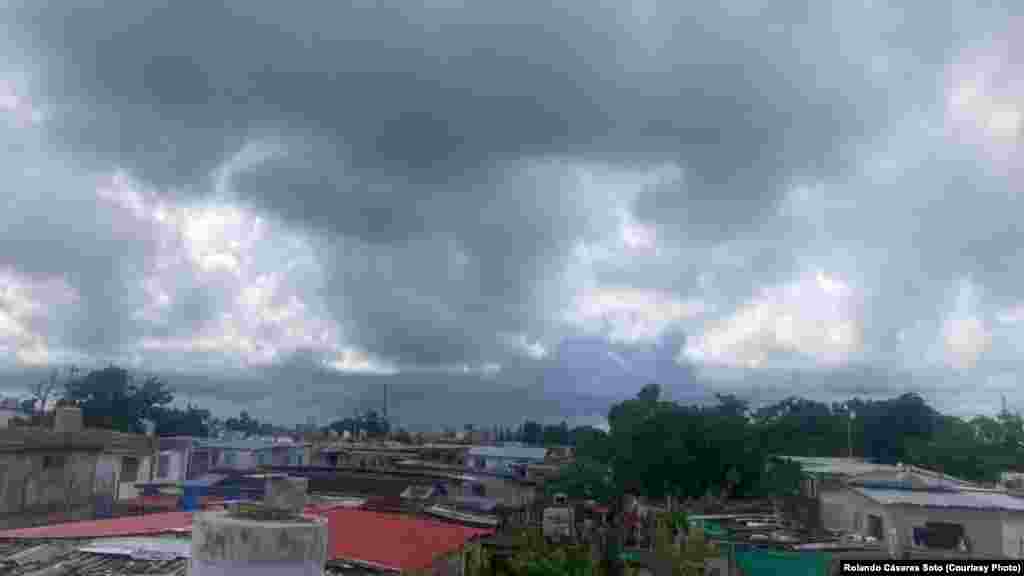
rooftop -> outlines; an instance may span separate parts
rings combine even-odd
[[[0,532],[0,574],[7,576],[51,574],[40,570],[61,566],[52,574],[87,576],[155,575],[165,576],[186,574],[188,547],[184,545],[191,530],[192,514],[188,512],[172,512],[144,516],[61,524]],[[398,514],[353,509],[327,504],[307,508],[307,513],[327,517],[330,541],[328,573],[362,574],[371,571],[407,571],[428,568],[440,557],[459,550],[471,539],[492,534],[494,530],[470,527]]]
[[[338,508],[326,513],[330,528],[330,556],[336,559],[353,561],[381,568],[399,571],[419,570],[429,568],[438,557],[460,549],[471,539],[492,534],[493,530],[466,527],[438,521],[363,510]]]
[[[861,486],[851,486],[853,490],[876,502],[885,505],[909,505],[914,506],[1024,512],[1024,500],[1006,493],[940,490],[914,490]]]
[[[472,446],[469,451],[469,456],[528,460],[543,461],[547,453],[547,449],[542,447],[497,446]]]
[[[0,429],[0,452],[21,452],[35,450],[58,450],[62,451],[107,452],[130,454],[142,454],[151,453],[153,446],[152,439],[144,435],[123,433],[110,430],[88,428],[77,432],[58,432],[51,429],[38,427],[17,427]]]

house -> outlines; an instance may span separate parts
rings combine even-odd
[[[219,440],[178,436],[160,438],[159,460],[153,480],[160,483],[178,483],[199,478],[214,470],[229,470],[248,471],[263,466],[301,466],[310,464],[310,445],[302,443],[287,443],[256,439],[238,440]]]
[[[922,552],[1024,558],[1024,500],[999,490],[991,489],[960,479],[936,472],[911,466],[877,464],[854,459],[832,458],[797,459],[803,467],[804,480],[800,497],[818,511],[818,527],[831,531],[856,535],[886,543],[893,552]]]
[[[1003,472],[1000,476],[1000,480],[999,485],[1005,488],[1013,490],[1020,490],[1024,489],[1024,473],[1020,472],[1008,471],[1010,472]]]
[[[0,430],[0,527],[11,528],[76,519],[89,519],[111,513],[114,502],[118,499],[123,462],[127,459],[133,459],[140,464],[153,454],[153,439],[146,436],[83,428],[80,409],[71,407],[57,407],[55,415],[55,425],[53,429],[23,427]]]
[[[512,475],[525,476],[525,467],[530,464],[543,464],[547,454],[547,449],[539,447],[497,446],[472,446],[468,453],[468,458],[471,468],[475,469],[501,473]]]
[[[13,398],[0,398],[0,428],[9,428],[11,420],[18,418],[29,418],[31,415],[23,409],[19,401]]]
[[[199,440],[189,436],[168,436],[158,438],[158,445],[157,462],[152,475],[151,481],[162,483],[178,483],[197,478],[208,472],[208,455],[199,449]],[[206,466],[193,466],[193,458],[196,454],[196,460]]]
[[[934,550],[956,551],[967,554],[1024,558],[1024,499],[994,490],[966,488],[945,483],[923,481],[919,478],[894,480],[853,480],[840,489],[821,496],[833,510],[827,528],[854,533],[889,543],[891,549]]]

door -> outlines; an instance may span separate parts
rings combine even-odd
[[[113,515],[113,506],[117,496],[117,476],[119,465],[119,458],[107,455],[101,455],[97,461],[94,489],[94,495],[96,506],[96,516],[101,517],[109,517]]]
[[[877,539],[880,540],[884,537],[883,520],[880,516],[870,514],[867,516],[868,522],[868,535]]]

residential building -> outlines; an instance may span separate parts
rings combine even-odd
[[[841,488],[822,494],[823,503],[830,508],[826,528],[873,538],[886,542],[895,550],[911,549],[945,550],[978,555],[1024,558],[1024,500],[1001,491],[968,488],[942,483],[931,483],[913,477],[894,481],[878,480],[852,480]]]
[[[154,447],[152,438],[146,436],[83,428],[81,414],[77,408],[58,407],[54,429],[22,427],[0,430],[0,527],[9,528],[55,522],[71,519],[88,519],[109,514],[119,494],[124,459],[133,458],[140,463],[151,457]]]
[[[853,534],[885,543],[893,553],[910,553],[927,552],[1020,558],[1024,557],[1024,500],[1002,491],[985,487],[937,472],[911,466],[878,464],[850,458],[790,458],[802,464],[804,476],[800,497],[805,507],[803,521],[834,532]]]
[[[1013,490],[1024,490],[1024,473],[1020,472],[1014,472],[1003,472],[1000,476],[1000,486]]]
[[[547,449],[539,447],[497,446],[474,446],[469,449],[468,456],[470,467],[476,470],[482,470],[526,477],[526,465],[544,463],[547,453]]]
[[[18,418],[29,418],[30,414],[22,409],[20,402],[16,399],[12,398],[0,398],[0,428],[9,428],[11,420]]]
[[[302,466],[311,464],[311,445],[304,443],[288,443],[258,439],[236,440],[222,440],[185,437],[161,437],[160,441],[159,463],[153,478],[155,482],[178,483],[199,478],[214,470],[231,470],[248,471],[264,466]]]

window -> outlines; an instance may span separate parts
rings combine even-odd
[[[884,537],[883,520],[880,516],[869,514],[868,517],[868,535],[882,541]]]
[[[138,478],[139,462],[138,458],[134,457],[125,457],[122,459],[121,474],[121,482],[136,482]]]
[[[158,467],[158,478],[168,478],[170,474],[171,459],[169,454],[162,454],[159,456]]]
[[[960,524],[937,522],[927,522],[924,527],[918,530],[918,536],[916,540],[927,548],[949,550],[960,549],[964,551],[970,551],[969,541],[966,536],[964,526]]]
[[[61,454],[47,454],[43,456],[43,470],[63,469],[65,462],[65,455]]]

